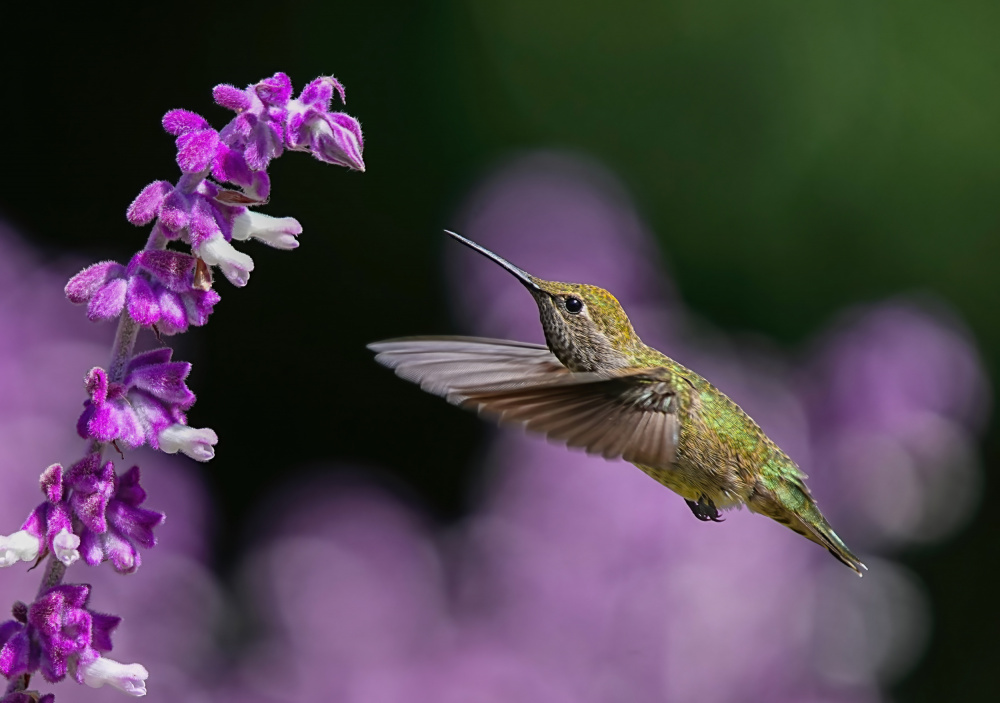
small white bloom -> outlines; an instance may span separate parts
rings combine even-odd
[[[218,441],[218,435],[210,428],[194,428],[180,424],[174,424],[159,433],[158,440],[160,450],[166,453],[174,453],[180,451],[195,460],[204,462],[213,458],[215,454],[214,446]]]
[[[109,684],[127,694],[138,697],[146,695],[145,681],[149,675],[147,670],[142,665],[134,663],[126,665],[111,659],[99,656],[88,664],[80,663],[78,669],[82,676],[85,684],[96,689]]]
[[[219,266],[226,278],[234,285],[240,287],[245,286],[254,267],[253,261],[251,257],[237,250],[220,234],[215,234],[197,247],[195,253],[210,266]]]
[[[8,536],[0,535],[0,567],[10,566],[20,561],[32,561],[36,559],[41,545],[39,540],[26,530],[21,530]]]
[[[66,566],[69,566],[78,560],[80,556],[78,549],[80,545],[80,537],[74,534],[64,527],[53,539],[53,550],[56,558]]]
[[[289,250],[298,247],[297,235],[302,232],[302,227],[296,219],[291,217],[278,218],[246,210],[235,218],[233,225],[232,239],[241,241],[253,237],[275,248]]]

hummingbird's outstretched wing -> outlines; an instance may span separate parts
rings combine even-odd
[[[412,337],[379,342],[369,345],[377,361],[395,370],[400,377],[419,384],[426,391],[445,397],[449,402],[493,417],[502,423],[515,423],[605,458],[618,458],[643,465],[668,466],[675,460],[679,428],[676,399],[668,370],[660,368],[624,369],[612,375],[571,372],[545,346],[505,340],[465,337]]]

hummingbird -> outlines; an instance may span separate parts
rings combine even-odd
[[[547,281],[530,274],[482,246],[448,229],[448,235],[500,265],[525,286],[536,302],[547,345],[505,340],[462,336],[428,336],[391,339],[370,344],[376,360],[428,392],[504,424],[514,424],[607,459],[623,458],[682,497],[698,520],[721,522],[721,511],[742,506],[770,518],[823,547],[859,575],[867,568],[832,529],[804,482],[806,475],[737,404],[703,377],[641,341],[621,305],[610,292],[592,285]]]

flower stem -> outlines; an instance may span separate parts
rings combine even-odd
[[[49,589],[60,584],[65,573],[66,569],[65,564],[50,554],[47,559],[48,563],[45,570],[42,581],[39,587],[38,594],[39,597]]]
[[[29,674],[22,674],[11,679],[6,689],[5,693],[8,694],[25,691],[29,682]]]
[[[126,310],[122,310],[112,350],[112,358],[109,370],[109,381],[113,383],[122,383],[125,376],[125,370],[130,359],[135,345],[140,327],[131,317]]]

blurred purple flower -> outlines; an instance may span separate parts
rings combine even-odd
[[[812,427],[813,452],[823,476],[845,507],[838,511],[853,517],[872,541],[891,544],[938,539],[956,529],[973,511],[979,482],[974,439],[989,412],[987,391],[990,386],[967,330],[941,305],[925,301],[898,300],[847,312],[820,344],[801,382]]]

